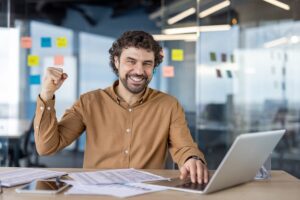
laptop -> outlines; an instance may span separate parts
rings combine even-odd
[[[181,180],[178,178],[168,180],[153,182],[148,182],[148,184],[163,186],[171,189],[192,192],[206,194],[227,188],[240,184],[248,182],[253,180],[258,171],[264,163],[279,141],[285,132],[285,130],[277,130],[275,131],[271,131],[251,133],[242,134],[237,137],[229,150],[223,159],[221,163],[217,169],[211,177],[207,184],[201,184],[193,183],[189,180]]]

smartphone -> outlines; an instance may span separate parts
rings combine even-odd
[[[52,180],[36,180],[26,185],[16,189],[16,192],[21,193],[31,193],[48,194],[55,194],[65,189],[69,186],[68,184],[63,182]]]

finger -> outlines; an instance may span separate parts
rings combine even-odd
[[[63,71],[58,71],[54,70],[53,72],[52,70],[50,74],[53,75],[58,76],[62,76],[63,75]]]
[[[64,80],[68,78],[68,75],[65,73],[63,73],[62,77]]]
[[[53,79],[52,82],[56,85],[58,85],[60,81],[60,79]]]
[[[202,184],[203,176],[203,167],[201,161],[197,160],[199,161],[196,161],[197,171],[197,179],[199,184]]]
[[[186,179],[188,174],[188,171],[185,166],[184,166],[180,168],[180,174],[181,172],[180,179]]]
[[[58,67],[48,67],[47,70],[50,71],[56,71],[63,72],[63,69]]]
[[[49,75],[51,78],[57,80],[57,79],[60,80],[64,80],[69,76],[67,74],[60,71],[52,71]]]
[[[197,179],[197,170],[196,172],[197,168],[195,162],[191,162],[189,166],[190,176],[192,182],[195,183]]]
[[[62,77],[61,76],[52,74],[52,75],[49,76],[49,77],[52,83],[53,82],[55,84],[56,84],[62,80]]]
[[[209,178],[209,174],[208,170],[206,166],[204,166],[204,182],[207,183],[208,183]]]

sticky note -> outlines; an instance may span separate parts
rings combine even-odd
[[[63,48],[67,47],[67,44],[68,42],[66,37],[59,37],[56,39],[56,43],[57,47],[62,48]]]
[[[287,89],[286,88],[285,82],[283,82],[281,83],[282,89],[283,91]]]
[[[210,52],[210,60],[212,61],[216,61],[217,60],[216,57],[216,53],[214,52]]]
[[[21,37],[21,46],[22,48],[26,48],[27,49],[32,47],[32,41],[31,37]]]
[[[172,49],[171,55],[172,61],[183,61],[184,59],[184,51],[181,49]]]
[[[284,55],[284,61],[287,62],[288,60],[288,56],[286,52]]]
[[[234,55],[232,54],[231,53],[230,59],[233,64],[235,61]]]
[[[224,53],[222,53],[221,56],[221,60],[222,62],[226,62],[227,60],[227,55]]]
[[[54,65],[64,65],[64,56],[60,55],[56,55],[54,58]]]
[[[52,41],[50,37],[42,37],[41,40],[41,47],[46,48],[48,48],[52,46]]]
[[[216,73],[218,78],[222,78],[221,70],[220,69],[216,69]]]
[[[166,66],[162,68],[163,72],[163,77],[170,77],[168,78],[173,77],[175,76],[174,67],[172,66]]]
[[[29,84],[32,85],[37,85],[41,83],[40,79],[40,75],[30,75],[29,80]]]
[[[35,55],[28,55],[27,60],[27,62],[28,66],[32,67],[40,65],[39,64],[39,56]]]
[[[229,70],[226,71],[227,75],[228,78],[232,78],[232,72]]]

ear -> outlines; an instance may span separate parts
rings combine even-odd
[[[117,56],[114,56],[114,63],[117,69],[119,69],[119,60]]]

